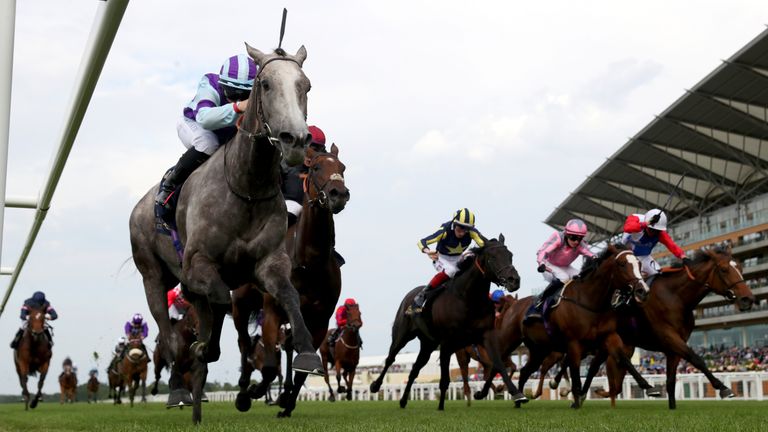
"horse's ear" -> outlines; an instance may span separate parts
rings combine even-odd
[[[338,148],[335,143],[332,143],[331,148],[331,154],[335,155],[333,156],[338,156]]]
[[[504,244],[505,239],[503,234],[500,233],[499,236],[498,241],[502,244]]]
[[[295,55],[295,58],[298,64],[303,67],[303,62],[306,60],[307,54],[306,48],[302,45],[299,49]]]
[[[247,53],[254,61],[257,65],[261,66],[266,55],[257,49],[252,47],[246,42],[245,44]]]

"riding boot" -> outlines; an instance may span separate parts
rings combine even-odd
[[[23,335],[23,330],[19,329],[16,334],[10,345],[10,347],[14,350],[18,348],[20,342]]]
[[[411,313],[420,313],[425,305],[427,300],[427,295],[429,291],[439,286],[450,278],[443,270],[435,275],[429,283],[414,297],[412,306],[409,309]]]
[[[155,199],[155,203],[164,207],[170,211],[170,199],[174,192],[184,183],[191,173],[209,158],[209,155],[198,151],[194,147],[187,150],[181,157],[174,168],[165,179],[160,190]]]
[[[46,327],[44,330],[44,333],[48,341],[49,347],[50,348],[52,348],[53,344],[53,341],[51,333],[49,328]]]
[[[554,279],[537,298],[535,305],[532,311],[526,317],[526,319],[531,318],[541,318],[543,313],[542,309],[544,304],[546,300],[557,292],[563,286],[563,282],[558,279]]]

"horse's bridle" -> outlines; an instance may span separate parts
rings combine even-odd
[[[308,201],[311,206],[317,205],[324,209],[329,210],[329,201],[328,196],[323,189],[332,181],[339,181],[344,183],[344,178],[342,174],[338,173],[332,173],[326,181],[321,185],[319,185],[315,175],[313,175],[312,167],[316,165],[316,161],[321,157],[329,157],[328,153],[319,153],[312,158],[309,165],[309,171],[304,179],[304,189],[305,193],[309,192],[308,184],[311,184],[317,191],[317,198],[309,198]]]
[[[514,266],[510,260],[510,264],[504,266],[499,269],[490,269],[493,271],[495,280],[491,280],[494,284],[501,286],[505,286],[508,281],[506,278],[500,276],[501,273],[509,268],[514,269]],[[476,258],[474,261],[475,265],[484,277],[486,276],[486,271],[480,263],[480,260]],[[502,244],[499,244],[488,247],[483,247],[483,255],[487,251],[495,248],[506,247]]]
[[[714,292],[722,296],[731,303],[736,301],[736,296],[733,287],[741,283],[745,283],[747,281],[743,277],[739,280],[730,284],[728,282],[719,271],[719,264],[716,258],[712,257],[714,263],[713,267],[703,282],[697,280],[687,265],[683,265],[689,278],[689,279],[704,286],[708,290]],[[712,288],[711,280],[716,272],[722,282],[728,286],[725,289],[725,293],[717,293],[717,291]]]

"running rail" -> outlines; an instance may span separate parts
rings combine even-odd
[[[49,209],[54,193],[95,88],[129,0],[101,0],[80,66],[69,113],[65,120],[59,146],[51,164],[51,167],[38,200],[19,198],[10,198],[6,201],[9,207],[36,208],[35,217],[23,250],[14,268],[0,268],[0,274],[10,274],[11,278],[0,307],[1,316]],[[13,38],[15,15],[15,1],[0,1],[3,5],[0,11],[0,27],[6,28],[6,34],[0,37],[0,59],[4,66],[0,68],[0,83],[7,83],[7,87],[0,85],[0,143],[0,202],[0,249],[2,245],[3,218],[6,205],[5,196],[5,185],[7,173],[8,134],[9,126],[11,76],[13,52]]]

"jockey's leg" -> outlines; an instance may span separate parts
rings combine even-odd
[[[209,155],[198,150],[193,147],[187,150],[181,157],[171,172],[164,181],[162,186],[155,199],[155,203],[169,208],[169,199],[175,190],[184,183],[191,173],[210,157]]]
[[[536,318],[541,318],[543,311],[543,306],[547,299],[549,298],[557,292],[562,288],[564,284],[557,277],[553,277],[549,284],[537,298],[534,305],[533,311],[526,316],[525,319]]]
[[[12,341],[10,345],[10,346],[13,350],[17,349],[23,335],[24,330],[20,328],[17,332]]]
[[[443,283],[450,279],[450,277],[445,271],[441,271],[434,276],[426,286],[414,297],[412,310],[416,313],[420,313],[424,305],[427,297],[428,291],[435,289]]]

